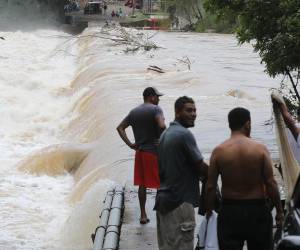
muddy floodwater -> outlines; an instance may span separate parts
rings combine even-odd
[[[0,147],[1,151],[0,158],[0,249],[89,249],[91,245],[90,235],[95,229],[102,199],[108,187],[116,182],[123,184],[132,178],[133,152],[119,139],[115,128],[131,108],[142,102],[142,90],[148,86],[154,86],[164,93],[160,103],[168,124],[174,117],[173,105],[177,97],[184,95],[191,96],[195,100],[198,114],[195,126],[192,130],[205,159],[209,160],[212,149],[228,137],[227,113],[233,108],[239,106],[248,108],[252,115],[252,136],[268,146],[273,158],[279,157],[274,130],[271,126],[265,126],[264,122],[271,118],[270,88],[279,86],[280,79],[273,79],[267,76],[257,54],[253,52],[251,45],[239,46],[233,35],[154,32],[144,33],[161,48],[148,51],[139,50],[134,53],[125,53],[127,46],[99,36],[100,27],[89,27],[77,38],[63,32],[51,29],[44,29],[29,31],[0,32],[5,39],[0,41]],[[166,73],[159,73],[147,69],[151,64],[163,69]],[[140,31],[127,30],[139,36]]]

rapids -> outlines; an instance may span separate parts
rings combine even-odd
[[[116,182],[123,184],[132,181],[133,152],[121,140],[117,134],[116,127],[130,109],[142,102],[142,90],[148,86],[154,86],[164,93],[160,103],[168,124],[173,118],[173,104],[177,97],[184,95],[192,96],[196,102],[198,115],[195,128],[191,129],[195,135],[200,148],[207,161],[214,146],[228,137],[227,114],[232,107],[241,106],[250,109],[252,116],[252,136],[267,145],[274,159],[278,157],[274,130],[263,123],[271,117],[271,106],[269,89],[278,85],[278,79],[271,79],[265,74],[259,58],[250,45],[239,46],[232,35],[150,32],[153,41],[163,48],[157,50],[145,51],[140,50],[135,53],[125,53],[126,45],[117,45],[114,41],[97,36],[101,27],[88,27],[81,35],[74,37],[59,31],[48,29],[26,32],[0,32],[6,40],[0,40],[0,101],[1,105],[0,142],[1,153],[0,160],[0,228],[0,249],[90,249],[91,245],[90,235],[97,225],[101,203],[109,186]],[[166,73],[162,74],[147,70],[150,65],[155,65],[162,68]],[[188,57],[190,64],[190,70],[186,61]]]

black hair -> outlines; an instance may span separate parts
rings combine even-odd
[[[251,121],[250,115],[250,111],[244,108],[238,107],[233,109],[229,112],[228,117],[229,126],[232,131],[241,129],[245,124],[247,121]]]
[[[175,111],[179,111],[183,108],[186,103],[193,103],[194,105],[194,100],[192,98],[185,96],[181,96],[183,97],[179,97],[175,102]]]

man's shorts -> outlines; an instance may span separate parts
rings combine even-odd
[[[141,151],[136,151],[135,157],[134,176],[134,185],[143,186],[147,188],[158,188],[160,185],[158,167],[158,162],[157,155],[153,153],[149,152]]]
[[[193,205],[185,202],[170,212],[166,214],[162,214],[158,211],[156,212],[157,224],[157,235],[159,250],[194,250],[194,231],[196,223],[195,222],[195,214]]]
[[[263,199],[245,200],[228,200],[224,199],[218,217],[218,238],[220,250],[242,250],[245,240],[247,243],[247,250],[272,250],[272,217],[269,206],[267,205],[267,201]]]

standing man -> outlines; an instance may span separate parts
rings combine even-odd
[[[104,7],[103,5],[104,13],[104,14],[106,18],[107,10],[107,4],[108,3],[104,2]]]
[[[207,194],[207,217],[211,216],[218,177],[221,174],[222,186],[222,203],[218,218],[218,238],[220,250],[243,250],[244,241],[247,241],[248,250],[271,250],[273,245],[272,242],[272,221],[271,208],[268,204],[267,199],[271,200],[276,209],[276,221],[277,225],[281,225],[283,218],[283,213],[277,184],[273,176],[272,164],[269,153],[266,147],[250,138],[251,126],[250,112],[243,108],[235,108],[229,112],[228,119],[231,132],[231,137],[213,150],[208,171]]]
[[[196,117],[196,108],[193,99],[184,96],[177,99],[175,103],[175,121],[170,123],[170,127],[162,134],[160,141],[158,150],[159,162],[159,173],[161,185],[157,192],[156,203],[154,208],[157,212],[157,233],[159,250],[193,250],[195,221],[195,216],[194,207],[198,206],[200,194],[199,189],[199,179],[206,178],[208,166],[204,163],[202,155],[199,150],[193,134],[186,128],[193,127]]]
[[[138,194],[141,214],[140,219],[140,224],[145,224],[149,222],[145,209],[146,197],[146,188],[158,188],[160,184],[158,171],[157,152],[157,148],[160,135],[165,128],[165,125],[163,113],[161,109],[158,105],[159,101],[159,97],[163,95],[155,87],[147,87],[143,93],[144,103],[131,110],[130,112],[120,124],[117,128],[118,133],[124,142],[132,149],[136,151],[135,155],[134,176],[134,185],[139,185]],[[132,126],[135,142],[133,143],[129,140],[125,130],[130,126]]]

